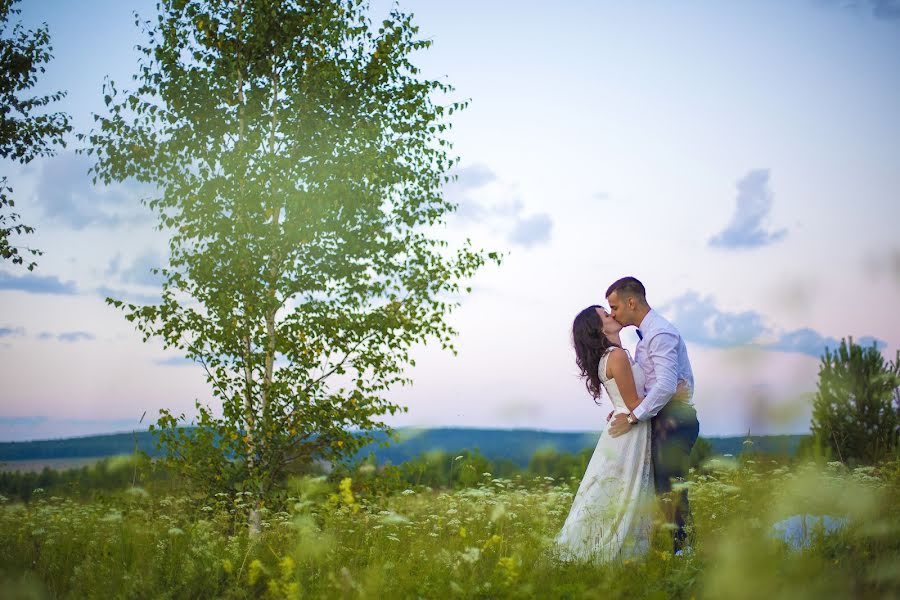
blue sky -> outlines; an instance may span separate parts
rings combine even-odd
[[[821,349],[847,336],[879,345],[889,359],[900,346],[900,240],[900,11],[897,2],[795,0],[726,3],[716,2],[400,2],[434,43],[417,61],[428,76],[445,78],[471,106],[456,117],[451,137],[462,160],[458,180],[445,191],[461,208],[449,220],[446,235],[509,253],[503,266],[483,269],[452,321],[459,331],[458,357],[434,348],[418,348],[413,386],[391,392],[411,410],[390,420],[397,425],[599,429],[606,411],[595,406],[576,377],[569,335],[572,317],[584,306],[602,301],[608,283],[629,273],[646,283],[650,302],[678,325],[686,339],[697,380],[696,402],[703,435],[806,431]],[[46,251],[34,273],[0,264],[0,363],[5,386],[0,405],[0,439],[22,439],[121,430],[164,407],[191,412],[195,399],[211,398],[201,370],[141,335],[102,299],[111,294],[151,302],[160,288],[148,269],[164,263],[167,245],[135,184],[93,187],[73,137],[66,151],[23,167],[3,163],[0,172],[9,176],[23,220],[39,230],[26,241]],[[79,132],[91,127],[91,113],[101,111],[104,75],[126,86],[136,65],[133,47],[140,39],[130,11],[152,16],[155,2],[23,2],[26,23],[48,22],[55,54],[40,88],[69,91],[62,104]],[[376,16],[389,5],[380,1],[372,6]]]

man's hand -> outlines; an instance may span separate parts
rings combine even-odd
[[[617,414],[611,421],[608,428],[609,434],[613,437],[617,437],[630,431],[632,425],[629,423],[625,414]]]

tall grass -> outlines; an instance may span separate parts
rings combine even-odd
[[[659,528],[652,550],[645,559],[599,566],[558,563],[549,548],[568,511],[578,479],[500,478],[484,471],[469,488],[433,489],[423,486],[361,496],[362,479],[379,477],[372,469],[332,483],[323,477],[295,478],[284,492],[284,500],[265,512],[261,536],[251,539],[246,530],[249,496],[164,495],[135,488],[86,502],[36,491],[28,504],[4,501],[0,515],[0,590],[23,597],[102,598],[258,598],[502,597],[583,598],[637,597],[780,598],[893,597],[900,595],[900,463],[849,470],[836,463],[787,465],[764,459],[727,462],[720,459],[693,473],[687,482],[694,519],[691,529],[694,554],[675,558],[664,527]],[[831,534],[812,526],[794,546],[773,535],[773,526],[799,513],[843,518],[844,526]]]

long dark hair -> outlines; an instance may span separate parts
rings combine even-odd
[[[596,304],[584,309],[575,317],[572,328],[573,345],[575,350],[577,365],[581,371],[580,376],[585,380],[585,385],[595,402],[600,399],[603,387],[598,372],[599,362],[602,356],[612,347],[621,347],[613,342],[602,332],[602,321],[596,310],[601,307]]]

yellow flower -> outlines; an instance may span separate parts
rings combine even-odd
[[[345,504],[349,505],[353,505],[356,501],[351,488],[352,484],[352,479],[348,477],[343,479],[340,483],[339,488],[341,497]]]
[[[490,538],[487,539],[483,545],[482,549],[485,550],[498,545],[502,542],[502,537],[494,533]]]
[[[247,575],[249,584],[252,586],[256,584],[260,577],[264,572],[264,567],[259,559],[254,559],[250,564],[248,570],[248,575]]]
[[[233,566],[232,562],[228,559],[223,559],[222,564],[223,569],[227,574],[231,574],[233,571]]]
[[[501,557],[498,561],[497,565],[500,570],[506,584],[507,585],[511,585],[518,579],[519,575],[518,567],[516,558],[512,556],[507,557]]]
[[[459,534],[461,538],[466,538],[466,530],[464,526],[461,526],[459,530]]]
[[[281,574],[283,579],[289,579],[292,575],[294,571],[295,565],[293,559],[289,556],[285,556],[279,563]]]

